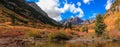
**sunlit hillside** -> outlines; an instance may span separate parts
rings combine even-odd
[[[116,46],[117,47],[119,46],[120,42],[120,0],[114,0],[116,1],[112,4],[110,9],[106,10],[104,14],[103,15],[99,14],[97,15],[96,13],[96,18],[92,16],[91,17],[95,19],[90,19],[82,20],[82,18],[78,17],[73,17],[67,20],[66,18],[62,24],[60,21],[56,21],[48,16],[48,14],[41,9],[35,2],[31,2],[29,3],[24,0],[0,0],[0,47],[20,47],[72,47],[70,46],[75,47],[107,47],[109,46],[114,47],[115,45],[112,44],[116,44]],[[69,7],[65,10],[67,11],[70,9],[74,11],[74,13],[79,13],[77,12],[82,11],[80,7],[82,3],[80,5],[80,2],[77,3],[78,8],[77,9],[75,5],[74,7],[74,2],[72,6],[72,4],[67,3],[67,1],[64,3],[67,4]],[[90,5],[88,1],[88,4],[85,3],[84,5]],[[51,12],[52,11],[49,11],[53,14],[55,14]],[[59,9],[61,10],[64,8]],[[81,14],[78,15],[82,15],[82,12]],[[88,11],[87,8],[86,10]],[[41,0],[43,1],[45,0]],[[109,1],[111,0],[107,0]],[[92,2],[91,0],[90,2]],[[58,9],[60,8],[56,8]],[[66,14],[65,16],[67,16]]]
[[[109,32],[109,35],[114,37],[117,36],[115,37],[120,37],[119,33],[120,34],[119,30],[120,32],[120,12],[115,12],[106,17],[104,21],[107,26],[106,31],[108,34]]]

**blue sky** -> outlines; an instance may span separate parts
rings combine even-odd
[[[95,17],[98,13],[103,14],[107,11],[105,10],[108,10],[113,2],[115,1],[113,0],[37,0],[40,2],[36,2],[36,0],[35,1],[37,5],[41,7],[48,15],[50,17],[56,20],[56,21],[60,21],[66,19],[68,19],[72,17],[78,17],[85,20],[86,19],[88,19],[95,18]],[[34,0],[30,0],[32,1],[34,1]],[[31,1],[29,0],[27,0],[29,1]]]
[[[24,0],[27,2],[39,2],[39,0]]]

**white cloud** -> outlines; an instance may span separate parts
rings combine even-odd
[[[72,4],[64,3],[64,7],[62,8],[60,8],[56,7],[55,9],[62,13],[63,13],[68,10],[71,5]]]
[[[48,0],[50,1],[46,0],[40,0],[40,2],[35,3],[39,5],[38,6],[42,7],[40,8],[42,9],[47,13],[49,17],[53,18],[54,20],[58,21],[62,20],[61,16],[60,15],[61,12],[57,11],[59,10],[54,9],[59,6],[59,0]]]
[[[67,2],[65,3],[63,8],[55,8],[60,11],[62,12],[60,13],[63,13],[67,11],[69,11],[74,14],[78,13],[78,15],[75,15],[81,18],[84,14],[83,10],[80,8],[81,4],[80,2],[77,2],[77,5],[80,7],[75,7],[75,4],[68,4]]]
[[[50,17],[57,21],[63,20],[62,19],[60,15],[62,13],[66,13],[64,12],[69,11],[74,14],[77,13],[79,14],[76,16],[81,17],[82,17],[84,13],[81,8],[80,9],[81,3],[79,2],[76,3],[78,4],[71,3],[67,3],[67,0],[63,0],[66,2],[64,2],[64,6],[62,8],[58,8],[58,7],[60,4],[59,0],[49,0],[49,3],[48,0],[39,0],[41,1],[37,3],[39,7],[40,5],[41,9],[43,9],[48,15]],[[75,7],[75,5],[78,5],[80,7]]]
[[[110,9],[110,8],[112,4],[113,0],[107,0],[107,3],[105,8],[106,10]]]
[[[81,8],[78,8],[74,11],[79,12],[79,15],[76,15],[81,18],[82,16],[83,18],[84,13]]]
[[[93,13],[93,15],[89,17],[89,19],[93,19],[96,18],[97,13]]]
[[[75,13],[79,13],[77,16],[81,18],[84,14],[83,10],[79,7],[77,8],[76,9],[75,4],[71,4],[70,9],[71,12],[75,14]]]
[[[74,18],[74,16],[71,16],[71,18]]]
[[[81,6],[81,3],[79,2],[76,3],[78,4],[76,5]]]
[[[90,4],[90,1],[94,1],[92,0],[84,0],[82,1],[86,4]]]

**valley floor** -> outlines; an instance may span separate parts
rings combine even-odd
[[[22,47],[24,46],[22,45],[26,45],[25,43],[35,44],[36,43],[35,41],[39,40],[39,42],[46,41],[46,42],[50,40],[54,41],[65,42],[73,43],[76,42],[90,42],[90,43],[95,41],[96,43],[97,41],[101,43],[101,42],[103,43],[109,41],[120,41],[120,37],[118,33],[120,33],[120,32],[109,32],[109,35],[105,34],[102,35],[102,37],[97,37],[95,34],[95,32],[87,32],[89,33],[85,32],[80,32],[73,29],[74,30],[66,29],[61,29],[57,30],[56,28],[41,28],[43,29],[28,27],[22,26],[18,26],[4,25],[0,25],[0,47],[6,46],[11,47],[11,46],[15,47],[19,47],[18,46],[21,45],[23,46],[19,46]],[[112,34],[113,33],[115,34]]]

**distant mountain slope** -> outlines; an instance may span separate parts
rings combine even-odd
[[[16,18],[16,20],[26,24],[32,21],[34,21],[36,23],[45,24],[49,24],[55,26],[59,25],[59,23],[52,19],[48,17],[48,15],[40,8],[34,3],[27,3],[23,0],[0,0],[0,7],[3,9],[0,9],[1,13],[5,13],[3,14],[8,13],[8,14],[6,15],[11,15]],[[11,16],[7,17],[9,18]],[[9,21],[10,20],[8,20],[8,21]],[[5,20],[5,22],[6,22],[6,21]]]
[[[63,20],[60,22],[63,24],[67,23],[68,21],[71,21],[72,25],[79,25],[82,24],[83,20],[78,17],[71,18],[67,20]],[[72,20],[71,20],[72,19]]]

